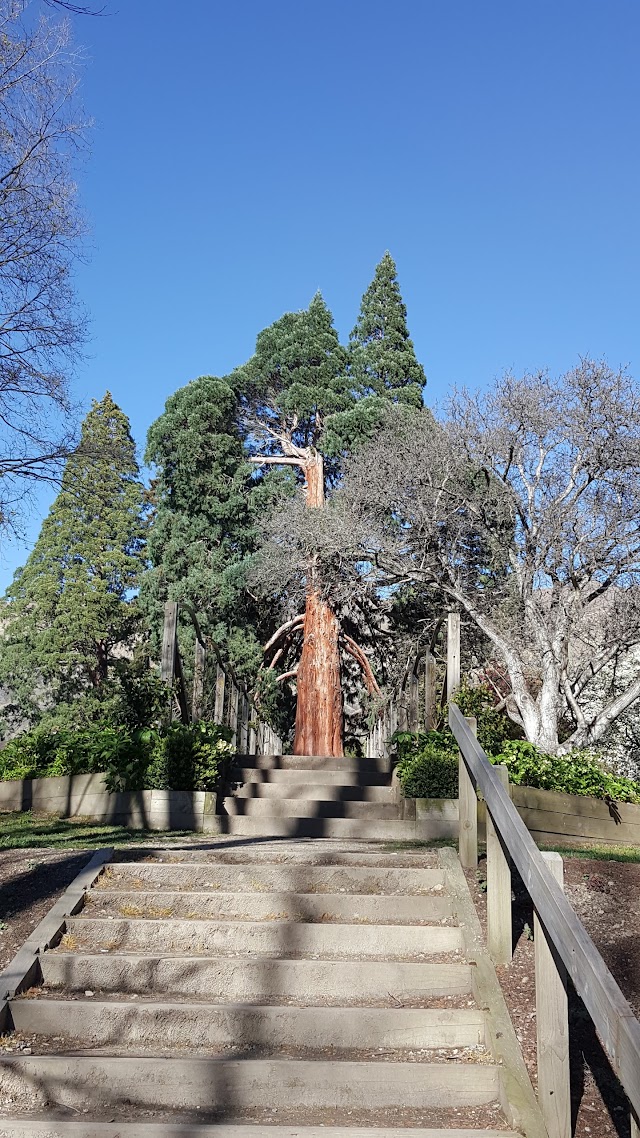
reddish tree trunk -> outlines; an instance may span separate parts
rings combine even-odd
[[[295,732],[293,752],[297,755],[343,756],[343,720],[338,621],[334,613],[322,596],[316,580],[315,566],[310,565],[306,598],[302,652],[297,674],[297,699]],[[307,506],[321,509],[324,505],[324,474],[322,456],[314,453],[305,465]]]

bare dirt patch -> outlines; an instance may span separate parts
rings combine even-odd
[[[640,923],[640,864],[564,857],[565,887],[568,897],[636,1014],[640,1013],[640,948],[638,942]],[[573,1138],[604,1138],[609,1135],[630,1138],[628,1105],[581,1001],[572,993],[570,1013]],[[514,936],[517,940],[511,964],[496,970],[534,1087],[537,1079],[533,922],[533,914],[529,899],[519,879],[514,874]],[[486,862],[481,861],[478,873],[464,871],[483,927],[486,931],[486,894],[483,888],[486,875]]]
[[[0,970],[7,965],[37,925],[91,857],[93,851],[67,851],[32,849],[0,850]]]

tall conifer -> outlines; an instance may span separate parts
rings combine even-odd
[[[426,382],[424,370],[417,359],[407,325],[407,312],[400,293],[395,262],[388,251],[376,268],[374,277],[362,298],[360,312],[349,342],[351,370],[354,386],[360,396],[379,396],[418,407],[422,407],[422,392]]]
[[[31,554],[9,588],[3,617],[6,622],[0,665],[0,677],[20,699],[24,708],[37,686],[50,700],[67,699],[88,687],[98,688],[107,679],[114,656],[131,646],[138,624],[137,606],[134,596],[145,557],[145,497],[128,420],[108,391],[102,401],[94,403],[83,423],[79,450],[67,460],[60,488]]]

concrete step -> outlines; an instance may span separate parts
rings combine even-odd
[[[436,925],[297,924],[278,919],[279,915],[274,909],[273,919],[260,922],[164,919],[115,919],[96,920],[80,916],[68,919],[61,946],[65,951],[105,946],[109,951],[138,950],[168,953],[210,955],[224,953],[263,955],[274,958],[321,956],[335,959],[379,957],[389,959],[400,959],[460,951],[463,944],[459,927]]]
[[[235,798],[286,799],[304,799],[347,802],[353,801],[389,803],[396,803],[395,789],[388,785],[345,783],[334,781],[310,781],[305,771],[305,779],[280,779],[276,781],[267,781],[251,779],[233,793]],[[339,772],[311,772],[326,774]],[[290,774],[293,772],[276,772],[280,774]]]
[[[320,842],[304,839],[281,839],[263,840],[257,843],[203,837],[198,843],[184,847],[177,846],[132,848],[125,853],[126,863],[159,864],[198,864],[204,867],[218,864],[235,866],[260,864],[271,865],[301,865],[331,867],[344,866],[358,868],[402,868],[438,871],[440,883],[444,880],[438,857],[438,851],[422,847],[390,850],[376,842],[366,843],[358,841],[324,840]],[[114,862],[116,868],[123,862]]]
[[[336,894],[312,894],[285,892],[204,892],[126,891],[94,890],[88,894],[83,916],[95,918],[111,915],[122,917],[159,918],[165,917],[196,919],[248,919],[254,921],[269,919],[275,911],[282,920],[307,922],[336,921],[344,923],[415,924],[436,922],[452,916],[452,903],[444,894],[428,894],[422,896]]]
[[[336,799],[289,797],[226,797],[223,803],[228,815],[272,819],[361,819],[365,821],[383,820],[398,820],[400,816],[398,803],[394,801],[381,802],[371,801],[346,801]]]
[[[203,957],[145,955],[138,953],[111,955],[106,953],[78,954],[55,951],[45,953],[40,960],[43,979],[47,989],[82,993],[86,991],[156,995],[162,993],[239,1002],[260,1003],[274,1001],[319,1005],[332,1002],[346,1004],[382,1003],[391,1007],[421,1003],[447,996],[472,998],[472,967],[466,963],[403,962],[383,961],[341,961],[339,969],[333,961],[311,960],[277,960],[246,957]]]
[[[244,1004],[217,1005],[213,1004],[84,1000],[18,999],[11,1003],[10,1010],[15,1030],[40,1036],[59,1037],[87,1047],[121,1047],[138,1045],[161,1048],[259,1048],[274,1051],[284,1047],[315,1049],[361,1049],[454,1048],[483,1046],[485,1042],[485,1013],[475,1008],[443,1009],[366,1008],[253,1006]]]
[[[316,770],[335,771],[352,771],[363,773],[378,771],[389,774],[392,766],[389,759],[375,757],[359,758],[353,757],[311,756],[279,755],[261,755],[257,756],[238,755],[238,763],[239,767],[268,770],[289,769],[312,771]]]
[[[258,862],[236,865],[210,863],[205,865],[188,862],[145,862],[117,862],[102,874],[92,892],[98,893],[103,889],[184,891],[261,892],[388,894],[416,895],[443,890],[443,875],[440,868],[430,867],[422,868],[296,864],[262,864]]]
[[[436,1106],[461,1108],[495,1102],[501,1094],[501,1068],[493,1064],[372,1062],[281,1060],[230,1060],[198,1058],[75,1056],[11,1056],[3,1058],[0,1080],[1,1096],[9,1108],[41,1109],[47,1104],[81,1110],[105,1111],[127,1104],[128,1117],[138,1109],[171,1110],[199,1110],[241,1118],[243,1111],[304,1107],[305,1111],[326,1108],[379,1110],[389,1108],[423,1109]]]
[[[239,774],[243,783],[267,786],[287,787],[291,785],[349,787],[361,788],[377,786],[390,789],[390,775],[384,770],[373,767],[360,770],[349,768],[308,768],[242,767]]]
[[[452,1128],[392,1127],[385,1125],[383,1131],[378,1127],[330,1126],[301,1126],[251,1125],[182,1123],[178,1122],[132,1122],[52,1121],[31,1119],[0,1120],[0,1138],[522,1138],[512,1130]]]
[[[376,820],[370,821],[348,818],[268,818],[217,816],[205,817],[205,832],[211,834],[256,837],[359,839],[365,841],[410,841],[416,839],[428,841],[443,839],[453,841],[457,834],[457,821],[438,816],[417,820]]]

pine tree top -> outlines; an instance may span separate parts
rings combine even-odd
[[[373,280],[363,295],[359,315],[350,337],[350,361],[354,386],[360,395],[377,395],[418,407],[423,406],[422,391],[426,382],[424,370],[416,358],[414,346],[407,327],[407,313],[399,287],[395,262],[387,250],[377,266]]]

